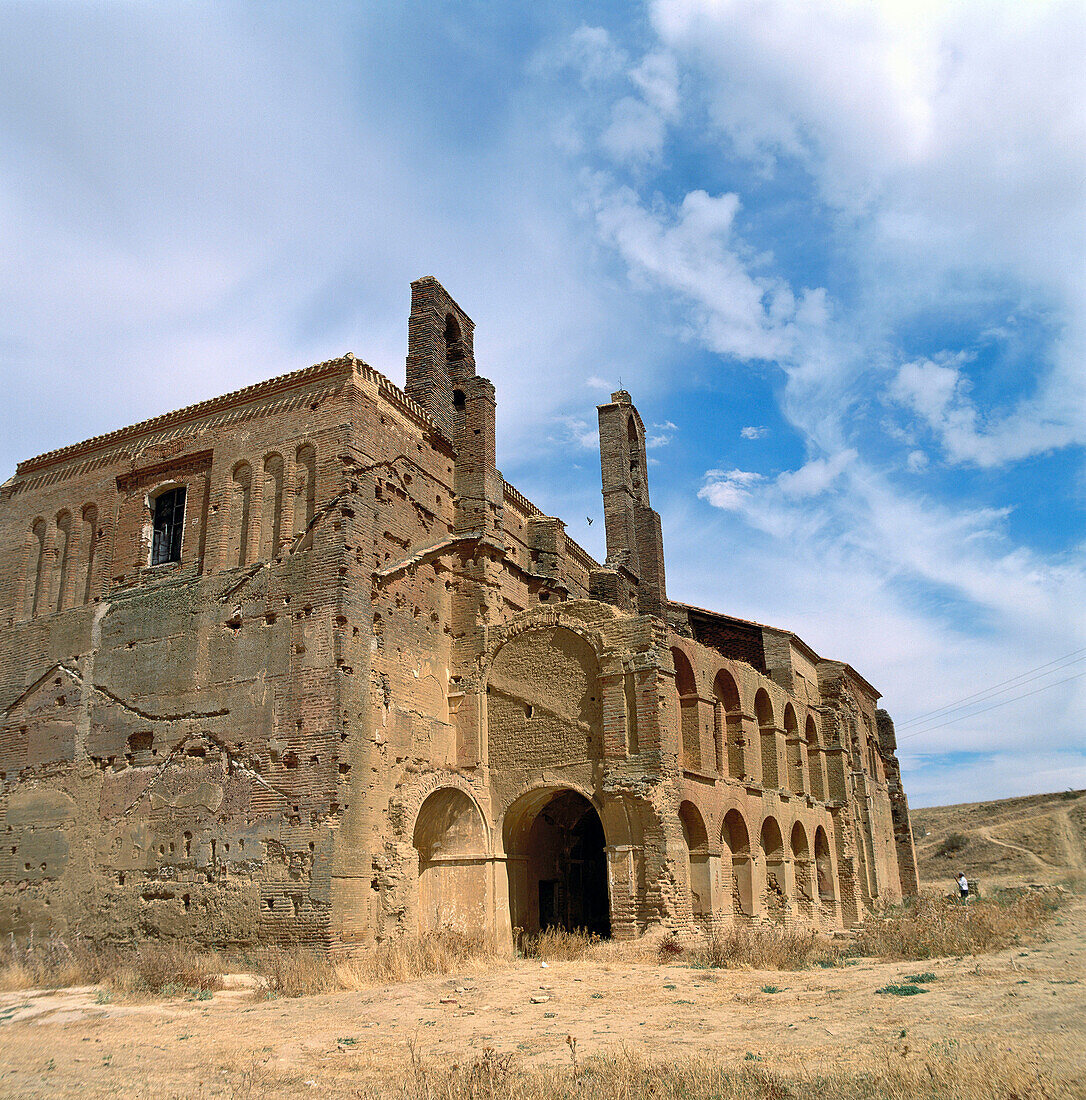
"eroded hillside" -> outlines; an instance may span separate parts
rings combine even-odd
[[[991,801],[918,809],[911,812],[921,883],[949,888],[957,871],[962,870],[982,888],[1027,883],[1070,883],[1086,881],[1086,791],[1079,790]]]

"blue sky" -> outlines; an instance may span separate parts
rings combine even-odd
[[[603,554],[594,406],[622,381],[650,426],[652,500],[663,516],[672,597],[795,630],[822,654],[849,660],[881,690],[899,725],[907,791],[917,805],[1086,786],[1086,591],[1083,445],[1086,441],[1086,11],[1080,3],[656,0],[646,3],[0,4],[0,365],[9,416],[0,440],[1,477],[21,458],[350,350],[402,385],[410,279],[435,274],[476,322],[478,367],[497,384],[502,472],[596,554]]]

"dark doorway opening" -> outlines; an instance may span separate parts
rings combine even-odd
[[[514,910],[512,914],[514,926],[533,932],[552,928],[573,931],[579,929],[607,938],[611,933],[604,830],[596,808],[577,792],[567,790],[556,793],[531,817],[524,821],[523,847],[519,854],[526,877],[522,890],[513,891]]]

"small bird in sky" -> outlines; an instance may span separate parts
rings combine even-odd
[[[588,525],[592,525],[593,521],[594,520],[590,517],[586,517]]]

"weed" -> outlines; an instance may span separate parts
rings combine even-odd
[[[916,984],[929,984],[937,980],[937,975],[929,970],[921,973],[903,976],[903,981]]]
[[[936,857],[948,857],[963,850],[969,843],[968,837],[963,834],[956,832],[952,832],[945,837],[938,845],[935,850]]]
[[[1022,937],[1035,933],[1050,920],[1061,899],[1057,891],[1002,891],[964,906],[935,894],[924,894],[880,917],[869,918],[856,935],[856,947],[865,954],[894,959],[923,959],[942,956],[961,956],[993,951],[1021,942]]]
[[[775,994],[782,991],[781,987],[769,984],[771,985],[763,985],[761,988],[761,992],[768,994]]]
[[[877,990],[877,994],[897,996],[899,997],[912,996],[926,992],[925,989],[918,985],[910,983],[891,983]]]

